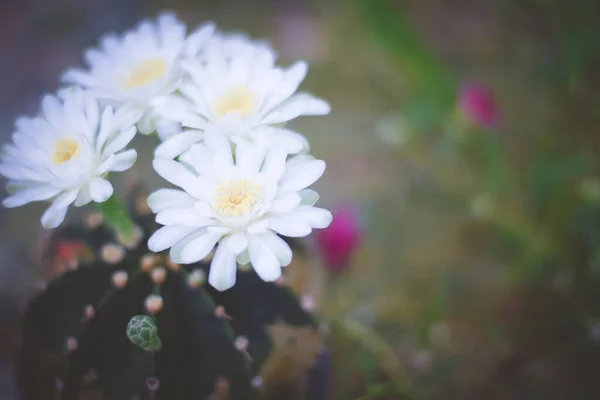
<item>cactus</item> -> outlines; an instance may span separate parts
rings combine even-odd
[[[25,400],[61,399],[66,400],[85,398],[117,400],[144,399],[238,399],[277,398],[284,393],[291,393],[318,356],[321,340],[315,319],[301,307],[294,294],[283,285],[263,282],[253,271],[238,271],[237,284],[229,290],[220,293],[204,283],[209,264],[174,265],[165,254],[151,254],[145,244],[156,227],[145,202],[146,194],[136,189],[130,209],[140,233],[135,241],[126,243],[103,224],[99,216],[92,214],[81,221],[68,224],[54,235],[47,255],[55,270],[67,270],[50,282],[47,288],[31,303],[24,318],[21,381]],[[296,252],[300,251],[299,244],[293,242]]]

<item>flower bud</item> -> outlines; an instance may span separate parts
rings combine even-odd
[[[162,309],[163,305],[163,300],[162,296],[158,295],[151,295],[146,298],[145,302],[145,306],[147,311],[152,314],[159,312]]]
[[[493,92],[486,86],[480,83],[474,82],[466,82],[460,88],[458,96],[459,107],[462,112],[470,123],[477,126],[492,127],[496,124],[498,117],[498,111]]]
[[[355,209],[348,207],[333,210],[333,221],[328,227],[317,232],[317,238],[318,246],[323,257],[325,265],[331,272],[340,272],[346,269],[352,256],[360,246],[362,235],[357,213]]]
[[[128,273],[125,271],[118,271],[112,274],[112,282],[115,287],[115,288],[120,289],[124,288],[127,284],[128,280]]]
[[[151,275],[152,281],[156,284],[161,284],[165,281],[167,274],[165,268],[161,267],[157,267],[152,270]]]

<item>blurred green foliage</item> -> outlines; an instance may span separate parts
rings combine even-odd
[[[514,88],[506,87],[495,92],[502,119],[493,129],[467,121],[457,101],[463,78],[442,58],[434,53],[414,28],[414,9],[478,7],[468,2],[420,4],[382,0],[354,0],[367,31],[409,84],[396,108],[398,139],[394,149],[403,166],[419,173],[411,180],[404,204],[397,204],[399,216],[384,222],[394,202],[389,199],[375,199],[383,211],[374,213],[373,221],[391,236],[385,245],[397,247],[392,266],[374,262],[370,269],[386,275],[387,285],[379,287],[381,298],[373,307],[376,315],[374,327],[396,347],[410,377],[415,398],[597,398],[598,390],[592,387],[600,362],[600,325],[595,325],[600,311],[600,219],[600,183],[595,155],[599,149],[597,140],[598,86],[597,69],[600,63],[599,3],[585,0],[569,2],[538,1],[486,2],[481,7],[491,6],[493,21],[505,21],[501,31],[513,41],[533,40],[543,56],[530,58],[531,64],[522,67],[519,78],[511,77]],[[510,101],[522,107],[528,105],[516,97],[529,90],[544,100],[539,104],[528,104],[533,111],[511,109]],[[532,21],[528,38],[523,30],[510,31],[518,18]],[[357,279],[366,269],[351,271],[348,280]],[[355,262],[355,266],[370,259],[366,255]],[[364,369],[370,370],[370,361],[363,361]],[[557,371],[569,375],[557,380]],[[543,75],[550,68],[557,73]]]

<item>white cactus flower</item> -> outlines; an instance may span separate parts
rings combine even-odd
[[[203,24],[187,38],[186,33],[186,26],[171,13],[163,13],[154,21],[145,20],[132,30],[126,32],[121,36],[107,35],[100,40],[100,47],[90,49],[85,52],[85,60],[89,67],[87,71],[80,69],[70,69],[62,76],[65,82],[80,85],[94,93],[97,97],[114,105],[127,104],[145,111],[138,125],[140,133],[148,134],[156,130],[163,139],[180,130],[180,125],[175,121],[167,121],[154,114],[154,102],[161,97],[173,92],[177,89],[183,78],[183,71],[180,65],[181,60],[201,51],[204,44],[208,42],[215,26],[211,23]]]
[[[277,235],[300,237],[310,234],[313,228],[325,228],[331,223],[332,214],[324,209],[313,207],[318,198],[317,193],[307,188],[321,176],[325,168],[325,163],[307,155],[298,155],[286,161],[287,152],[280,146],[272,146],[262,157],[252,145],[237,145],[234,161],[228,140],[224,139],[210,149],[204,145],[195,145],[190,150],[190,168],[175,160],[156,158],[153,164],[156,171],[165,179],[184,190],[160,189],[149,196],[148,204],[156,214],[156,221],[163,225],[150,239],[148,245],[151,250],[157,252],[170,248],[170,257],[175,263],[188,264],[202,260],[219,244],[212,260],[208,282],[219,290],[226,290],[234,284],[236,279],[236,263],[245,264],[251,263],[256,272],[264,281],[275,281],[281,276],[281,266],[286,266],[291,262],[292,252],[287,243]]]
[[[81,206],[93,201],[104,202],[113,194],[113,187],[105,178],[110,171],[125,171],[135,163],[137,156],[136,150],[124,150],[136,133],[135,123],[141,114],[140,110],[124,107],[114,112],[111,106],[101,109],[93,97],[79,89],[74,88],[62,91],[59,96],[48,95],[42,100],[42,114],[33,118],[19,118],[16,123],[16,131],[13,135],[13,143],[6,145],[0,159],[0,174],[8,178],[7,190],[12,194],[3,201],[4,207],[17,207],[35,201],[52,201],[51,205],[42,216],[42,225],[47,228],[54,228],[61,224],[70,205]]]

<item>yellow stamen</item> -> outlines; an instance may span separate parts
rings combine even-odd
[[[239,114],[242,116],[246,116],[255,111],[257,103],[257,95],[253,92],[245,85],[238,85],[231,88],[222,96],[217,101],[215,111],[217,116],[224,116],[228,114],[235,113]]]
[[[237,217],[244,216],[250,213],[254,207],[260,200],[260,187],[247,180],[238,180],[224,183],[218,186],[215,190],[216,199],[214,208],[216,212],[224,216]]]
[[[80,151],[80,145],[78,141],[74,139],[70,138],[66,138],[60,140],[56,143],[55,150],[52,160],[54,163],[60,165],[67,162],[78,155]]]
[[[163,76],[167,69],[166,63],[160,59],[148,59],[138,65],[122,83],[122,87],[127,90],[129,90],[143,87],[157,80]]]

